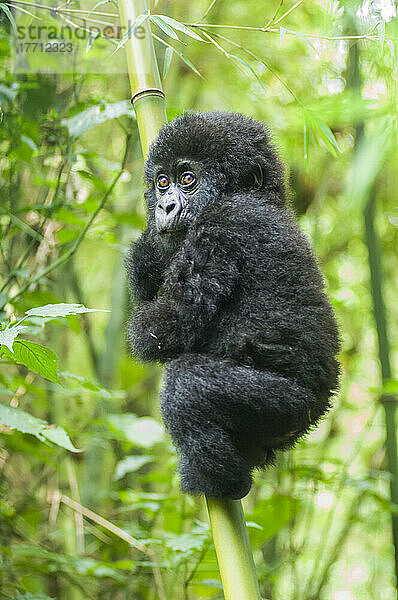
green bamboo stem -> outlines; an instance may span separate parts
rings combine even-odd
[[[207,504],[224,591],[225,600],[261,600],[241,501],[208,499]],[[142,21],[138,35],[132,34],[124,46],[126,53],[133,105],[135,109],[142,150],[145,158],[151,143],[155,138],[161,126],[167,121],[164,97],[151,33],[149,19]],[[147,13],[146,0],[118,0],[121,25],[125,31],[134,23],[138,15]]]
[[[126,54],[133,105],[135,109],[142,149],[144,158],[148,151],[150,144],[155,138],[160,128],[167,120],[165,102],[150,26],[149,20],[145,19],[132,33],[124,46]],[[133,24],[139,15],[147,13],[147,7],[146,0],[120,0],[118,2],[121,25],[125,33]]]
[[[237,500],[222,500],[207,498],[207,504],[220,573],[222,581],[225,600],[261,600],[256,573],[241,501]]]
[[[379,350],[379,357],[383,384],[391,378],[390,348],[388,334],[386,311],[383,293],[383,281],[382,258],[380,242],[374,226],[375,210],[375,194],[372,190],[364,211],[365,237],[368,250],[371,281],[371,289],[373,304],[373,310],[376,326]],[[386,436],[386,450],[388,470],[391,476],[390,481],[390,490],[391,500],[394,505],[398,505],[398,456],[396,436],[396,413],[397,397],[393,395],[382,394],[379,401],[384,405],[385,414]],[[398,590],[398,514],[392,511],[392,536],[394,548],[395,566],[395,585]]]

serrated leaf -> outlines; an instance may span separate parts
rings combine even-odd
[[[153,462],[154,458],[151,456],[128,456],[117,463],[116,470],[114,477],[114,480],[118,480],[128,473],[137,471],[143,466],[148,463]]]
[[[13,353],[13,347],[14,341],[19,334],[24,329],[23,326],[15,325],[16,326],[11,326],[7,328],[0,331],[0,346],[3,345],[7,347]]]
[[[65,317],[71,315],[94,312],[109,312],[108,310],[102,309],[90,309],[81,304],[67,303],[60,303],[56,304],[52,304],[44,305],[40,307],[33,308],[25,312],[26,316],[45,317]]]
[[[56,383],[60,383],[57,372],[58,366],[58,359],[56,355],[51,349],[31,341],[23,340],[15,340],[13,347],[13,353],[3,345],[1,350],[3,354],[17,363],[25,366],[31,371],[38,374],[47,379]]]
[[[36,436],[39,440],[43,441],[46,439],[68,450],[75,452],[80,452],[72,443],[69,437],[63,428],[51,426],[43,420],[35,417],[19,408],[0,403],[0,424],[19,431],[25,434],[26,433]]]
[[[70,136],[76,139],[80,137],[85,132],[103,123],[108,120],[120,117],[120,116],[125,115],[135,119],[134,109],[129,101],[124,100],[116,103],[104,103],[93,106],[79,113],[74,117],[63,119],[60,123],[66,127],[67,127]]]
[[[163,31],[170,37],[178,41],[180,41],[179,37],[178,36],[174,30],[161,16],[157,15],[151,15],[150,20],[158,26]]]
[[[182,32],[186,35],[192,38],[202,42],[209,43],[205,40],[190,28],[176,20],[166,15],[152,15],[152,19],[155,16],[159,17],[174,29],[176,29]]]

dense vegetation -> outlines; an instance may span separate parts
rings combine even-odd
[[[20,2],[20,9],[0,3],[0,229],[1,233],[0,290],[0,548],[0,598],[76,600],[96,599],[179,600],[223,597],[203,500],[180,495],[175,469],[175,454],[160,422],[157,394],[161,373],[157,366],[137,364],[126,354],[125,339],[128,299],[123,264],[124,251],[144,226],[141,152],[121,48],[105,63],[117,46],[92,36],[82,42],[90,68],[68,72],[60,67],[51,74],[40,73],[40,53],[34,68],[15,68],[14,22],[28,26],[34,14],[51,23],[70,13],[51,14]],[[184,110],[237,110],[269,123],[284,160],[288,163],[291,200],[302,226],[316,248],[342,332],[342,387],[334,409],[320,428],[262,474],[244,504],[263,598],[270,600],[393,600],[396,596],[391,521],[398,507],[390,501],[390,473],[384,446],[386,427],[380,396],[398,392],[397,296],[398,284],[396,183],[398,154],[397,138],[398,24],[393,0],[274,2],[216,1],[204,17],[207,3],[158,3],[153,11],[192,25],[185,32],[163,18],[152,19],[153,32],[176,51],[156,41],[170,118]],[[81,2],[95,24],[96,12],[117,12],[112,2]],[[392,401],[386,405],[390,428],[394,432]],[[215,24],[244,26],[248,28],[215,28]],[[81,305],[110,312],[88,312]]]

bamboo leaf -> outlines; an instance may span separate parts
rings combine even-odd
[[[165,52],[162,77],[164,79],[166,76],[170,67],[172,60],[173,53],[173,49],[170,47],[166,47]]]
[[[123,37],[117,45],[113,53],[109,56],[107,60],[109,60],[120,48],[124,46],[127,41],[131,36],[136,28],[146,19],[148,18],[148,14],[147,13],[143,13],[139,15],[138,15],[134,22],[127,30]]]
[[[338,145],[337,141],[333,133],[325,121],[315,114],[312,110],[306,109],[305,112],[305,117],[307,126],[310,126],[316,136],[323,141],[326,146],[331,153],[335,156],[340,153],[340,149]]]
[[[97,32],[92,32],[89,37],[87,41],[87,43],[85,53],[86,54],[88,53],[92,45],[99,34],[98,30]],[[109,0],[105,0],[107,1]]]
[[[164,33],[170,37],[178,41],[180,41],[179,37],[178,36],[172,27],[165,21],[164,21],[162,17],[157,15],[152,15],[150,18],[151,22],[155,23],[158,27],[164,31]]]
[[[11,24],[15,37],[18,38],[18,33],[16,23],[14,18],[12,14],[7,5],[8,4],[0,3],[0,8],[6,15]]]
[[[196,40],[209,43],[205,40],[190,28],[176,20],[168,16],[164,15],[152,15],[152,19],[155,16],[159,17],[174,29],[176,29],[182,32],[186,35]]]
[[[189,68],[199,76],[202,77],[201,73],[200,73],[188,58],[180,51],[173,47],[164,40],[156,35],[152,34],[154,38],[158,40],[159,42],[172,49],[183,61]]]

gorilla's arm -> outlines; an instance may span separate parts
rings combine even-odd
[[[152,360],[165,361],[197,348],[205,338],[207,328],[225,300],[232,295],[239,273],[239,247],[233,236],[218,225],[209,224],[191,229],[180,250],[175,256],[165,274],[165,279],[159,290],[158,299],[147,302],[138,307],[129,324],[129,338],[133,351],[142,361]]]
[[[156,296],[162,281],[162,277],[165,269],[165,262],[160,243],[150,223],[147,227],[138,240],[131,245],[127,256],[126,263],[130,285],[133,297],[136,302],[143,302],[153,300]]]

